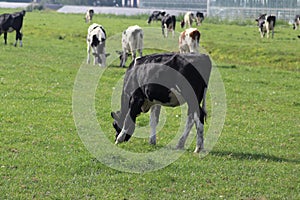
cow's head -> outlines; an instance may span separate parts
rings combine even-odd
[[[122,119],[121,114],[121,112],[119,111],[115,112],[111,112],[111,115],[114,120],[113,125],[114,129],[115,127],[116,132],[115,137],[115,141],[116,141],[118,137],[122,130],[122,124],[124,123],[124,119]],[[124,141],[119,141],[117,142],[129,141],[130,137],[131,139],[131,134],[127,133],[126,134],[123,140]]]
[[[121,51],[116,51],[117,54],[119,54],[120,64],[119,66],[121,67],[125,67],[125,64],[129,55],[131,55],[127,52]]]

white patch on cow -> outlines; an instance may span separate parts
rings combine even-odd
[[[160,105],[155,105],[151,107],[150,120],[150,125],[151,129],[150,132],[150,136],[149,143],[155,145],[156,143],[156,128],[158,124],[159,120],[159,118],[161,107]]]
[[[121,132],[119,134],[115,142],[115,144],[118,144],[124,142],[126,134],[128,131],[123,128]]]
[[[204,124],[202,124],[199,117],[197,113],[195,111],[194,115],[194,119],[197,131],[196,147],[194,151],[194,153],[199,153],[201,149],[202,151],[203,149],[203,136],[204,128]]]

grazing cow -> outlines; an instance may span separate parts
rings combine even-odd
[[[184,15],[184,19],[181,21],[181,28],[185,27],[183,26],[186,25],[186,28],[190,28],[192,26],[193,20],[195,20],[194,14],[193,13],[189,11],[190,12],[188,12]]]
[[[147,113],[151,108],[150,119],[151,132],[150,135],[150,144],[156,144],[156,127],[158,123],[161,106],[165,106],[174,107],[182,105],[186,102],[188,105],[188,113],[185,130],[177,145],[178,150],[184,148],[185,141],[193,125],[196,124],[197,134],[197,141],[195,151],[196,153],[203,149],[203,128],[206,115],[205,106],[205,99],[208,82],[212,66],[210,59],[207,55],[201,54],[162,53],[158,54],[148,55],[137,59],[131,63],[125,74],[123,88],[121,98],[121,110],[116,112],[112,112],[111,115],[114,120],[113,125],[116,131],[116,136],[115,143],[117,144],[129,140],[135,129],[135,124],[137,116],[142,112]],[[200,105],[202,100],[202,108]]]
[[[276,20],[276,16],[272,15],[262,14],[256,20],[258,24],[259,28],[259,31],[261,35],[261,38],[263,38],[265,34],[266,32],[267,34],[267,38],[269,38],[269,32],[272,31],[272,39],[274,36],[274,29]]]
[[[90,56],[91,50],[92,48],[92,53],[94,57],[94,65],[98,64],[101,66],[105,67],[106,63],[105,45],[106,37],[106,33],[104,29],[101,25],[94,23],[93,24],[89,26],[88,30],[87,39],[87,62],[89,65],[90,61]]]
[[[11,14],[5,13],[7,14],[1,14],[0,17],[0,36],[3,32],[4,34],[4,40],[6,45],[7,43],[7,33],[9,32],[16,31],[16,41],[14,45],[15,46],[17,46],[17,42],[19,39],[20,43],[20,46],[22,46],[22,39],[23,33],[22,35],[21,30],[23,23],[23,19],[25,15],[26,11],[25,10]]]
[[[136,57],[136,51],[138,51],[141,58],[142,54],[143,46],[143,32],[142,28],[137,25],[135,25],[127,28],[122,34],[122,52],[116,52],[120,54],[120,67],[124,67],[128,57],[128,55],[130,52],[132,56],[132,60],[134,60]]]
[[[201,25],[204,19],[204,14],[201,12],[196,12],[196,22],[197,26]]]
[[[300,15],[296,15],[294,20],[293,27],[294,30],[297,30],[300,24]]]
[[[200,33],[196,28],[189,28],[182,32],[181,33],[179,37],[179,47],[180,53],[199,53],[199,43],[201,34]]]
[[[147,23],[150,24],[152,20],[153,21],[157,21],[159,20],[160,22],[165,15],[167,13],[164,11],[153,11],[151,15],[149,17]]]
[[[166,15],[165,15],[161,22],[162,24],[162,33],[164,37],[168,37],[168,32],[172,32],[172,36],[174,37],[176,24],[176,17],[174,15],[170,15],[168,14]]]
[[[92,9],[88,9],[86,13],[85,18],[86,23],[90,23],[92,20],[94,14],[94,10]]]

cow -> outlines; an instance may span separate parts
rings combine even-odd
[[[206,117],[205,104],[206,92],[209,78],[212,67],[211,61],[208,55],[200,54],[159,53],[145,56],[137,59],[131,63],[125,74],[121,98],[121,107],[120,111],[110,113],[113,119],[113,126],[116,132],[115,139],[115,144],[121,143],[129,140],[134,132],[136,119],[139,114],[148,112],[150,109],[150,134],[149,143],[155,145],[156,143],[156,127],[158,123],[161,106],[177,107],[185,103],[188,105],[188,113],[185,130],[176,147],[178,149],[184,148],[184,144],[191,129],[195,123],[197,131],[197,139],[195,151],[197,153],[204,149],[203,142],[203,134],[204,122]],[[202,101],[202,107],[200,104]]]
[[[94,14],[94,10],[90,8],[90,9],[87,10],[85,17],[85,21],[86,23],[90,23],[92,20]]]
[[[204,19],[204,14],[201,12],[196,12],[196,22],[197,26],[201,25]]]
[[[164,37],[168,37],[168,32],[172,32],[172,36],[174,37],[176,25],[176,19],[175,15],[170,15],[168,14],[164,16],[161,22],[162,26],[162,33]]]
[[[179,49],[180,53],[199,53],[199,43],[201,34],[200,33],[196,28],[190,28],[180,33],[179,40]]]
[[[142,28],[137,25],[133,25],[135,26],[129,26],[122,34],[122,51],[120,52],[117,51],[118,54],[119,52],[120,58],[120,67],[125,67],[125,64],[127,60],[129,54],[130,52],[132,56],[132,60],[134,60],[136,57],[136,51],[138,51],[141,58],[142,54],[143,46],[143,37],[144,37]]]
[[[276,20],[276,16],[272,15],[262,14],[256,19],[257,23],[258,27],[259,25],[259,31],[262,39],[264,36],[266,32],[267,34],[267,38],[269,38],[269,32],[272,31],[272,39],[274,36],[274,29]]]
[[[161,21],[162,19],[166,14],[166,12],[164,11],[153,11],[151,15],[149,17],[147,22],[149,25],[152,21],[156,20],[154,21],[159,21],[157,20]]]
[[[190,28],[191,27],[193,22],[195,19],[194,14],[190,11],[188,12],[184,15],[184,18],[181,22],[181,28],[185,27],[184,26],[185,24],[186,28]]]
[[[90,54],[92,49],[92,54],[94,57],[94,65],[100,64],[98,65],[105,67],[106,63],[105,44],[106,38],[106,34],[105,30],[102,25],[101,25],[94,23],[93,24],[89,26],[88,30],[87,39],[87,62],[89,65],[90,61]]]
[[[300,15],[296,15],[293,23],[293,29],[296,30],[297,30],[300,24]]]
[[[13,13],[11,14],[6,13],[0,15],[0,36],[3,32],[4,34],[4,43],[7,44],[7,33],[10,32],[16,31],[16,41],[14,45],[15,46],[17,46],[18,39],[20,42],[20,47],[24,46],[23,45],[22,40],[23,35],[21,32],[22,27],[23,23],[23,19],[27,11],[23,10],[22,11]]]

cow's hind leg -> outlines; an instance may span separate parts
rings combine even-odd
[[[186,124],[185,129],[183,134],[179,140],[178,145],[177,143],[176,149],[183,149],[187,138],[194,123],[194,118],[193,113],[189,112],[186,122]]]
[[[20,31],[16,31],[16,40],[14,45],[16,48],[18,40],[20,41],[20,46],[21,48],[23,44],[22,43],[22,33]]]
[[[194,119],[196,127],[197,132],[196,147],[194,151],[195,153],[199,153],[200,151],[204,149],[203,142],[204,125],[204,115],[200,114],[200,117],[195,111],[194,115]]]
[[[161,106],[159,105],[155,105],[151,107],[150,120],[150,125],[151,129],[149,143],[155,145],[156,143],[156,128],[158,124],[159,120],[160,110],[161,112]]]

